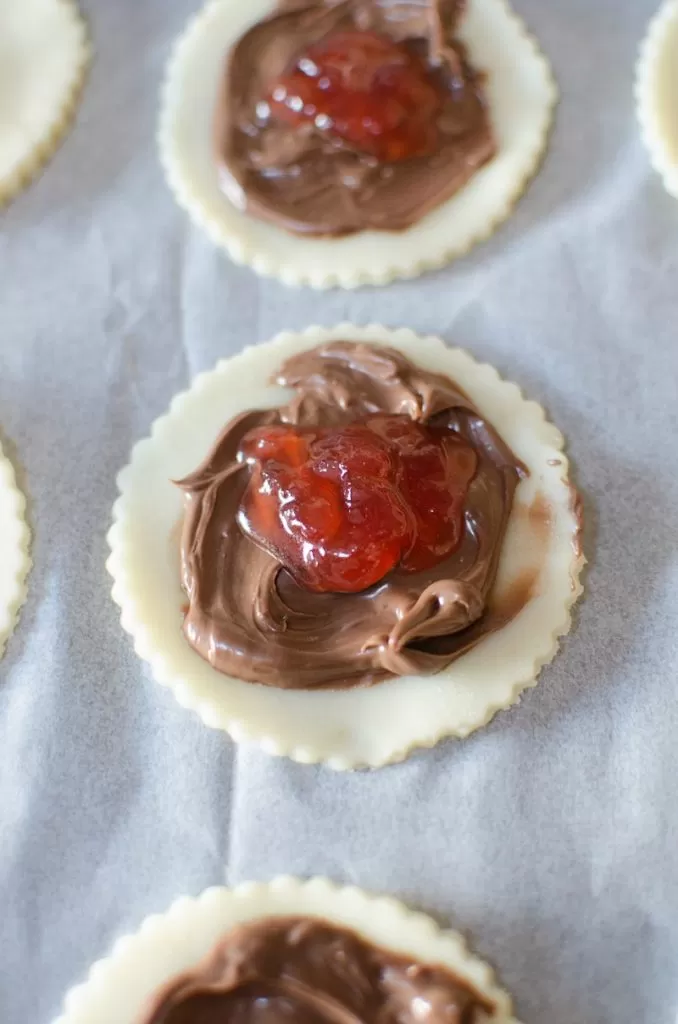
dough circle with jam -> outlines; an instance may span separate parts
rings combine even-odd
[[[338,887],[322,877],[304,881],[282,876],[267,884],[247,883],[230,890],[222,887],[209,889],[196,899],[180,898],[166,913],[146,918],[137,933],[119,939],[110,956],[93,964],[87,981],[68,992],[63,1013],[54,1024],[142,1024],[152,1006],[154,995],[175,977],[198,966],[231,929],[240,924],[273,917],[308,916],[346,928],[375,945],[422,962],[447,968],[496,1007],[489,1016],[477,1014],[477,1020],[494,1024],[515,1024],[510,996],[496,984],[491,967],[469,952],[462,937],[454,931],[441,930],[431,918],[411,911],[393,898],[371,896],[354,887]]]
[[[498,710],[516,703],[522,690],[535,684],[538,672],[557,652],[559,637],[570,629],[570,609],[581,591],[579,576],[584,560],[579,544],[580,518],[576,495],[568,481],[568,464],[560,431],[548,422],[540,405],[524,399],[516,385],[501,380],[494,368],[478,363],[462,350],[448,348],[439,338],[418,336],[410,331],[343,324],[331,329],[312,327],[299,334],[286,333],[219,363],[214,371],[199,375],[188,390],[175,398],[167,414],[154,423],[151,436],[135,445],[129,465],[118,476],[120,495],[114,507],[108,567],[114,580],[113,599],[120,605],[122,627],[132,635],[137,653],[150,664],[155,680],[170,687],[181,704],[196,711],[207,725],[227,731],[236,742],[254,741],[269,752],[307,763],[323,761],[338,769],[381,765],[403,759],[415,747],[432,746],[445,736],[465,736],[488,722]],[[181,630],[185,596],[182,590],[178,541],[183,512],[183,495],[173,483],[198,466],[227,422],[237,413],[254,408],[276,407],[289,400],[290,392],[266,382],[289,356],[332,340],[360,341],[399,349],[420,368],[448,375],[462,388],[530,473],[517,488],[493,591],[498,601],[529,582],[529,598],[514,618],[435,676],[404,676],[366,687],[343,690],[284,690],[245,682],[219,673],[189,646]]]
[[[273,0],[254,0],[246,5],[233,0],[213,0],[190,22],[170,61],[161,102],[159,145],[167,180],[178,202],[237,263],[247,264],[260,274],[277,277],[288,284],[319,288],[385,284],[394,279],[412,277],[450,261],[487,236],[508,217],[538,165],[545,148],[557,92],[548,63],[505,0],[470,0],[458,36],[467,49],[471,66],[487,76],[484,87],[498,152],[461,190],[409,228],[399,232],[363,231],[341,238],[305,238],[241,212],[227,200],[221,188],[213,150],[213,115],[227,52],[249,28],[274,10]]]
[[[70,0],[6,0],[0,7],[0,206],[14,197],[37,173],[53,153],[71,121],[87,67],[89,51],[85,27],[75,3]]]
[[[666,0],[652,21],[642,46],[637,70],[636,95],[638,116],[644,141],[649,151],[652,164],[661,177],[668,192],[678,199],[678,0]]]
[[[25,519],[25,498],[16,485],[14,469],[0,447],[0,658],[4,652],[6,642],[13,630],[19,610],[26,597],[26,579],[31,563],[28,552],[30,535]]]

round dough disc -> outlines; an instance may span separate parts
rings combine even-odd
[[[410,331],[342,324],[332,330],[313,326],[301,334],[286,333],[218,364],[215,370],[198,376],[189,390],[175,397],[168,413],[153,424],[151,436],[135,446],[130,463],[118,477],[120,496],[115,504],[108,567],[114,579],[113,598],[120,605],[122,626],[132,635],[137,653],[150,664],[156,680],[170,687],[181,704],[198,712],[206,724],[226,731],[237,741],[255,741],[269,752],[307,763],[322,761],[337,769],[381,765],[403,759],[414,746],[431,746],[447,735],[465,736],[489,721],[497,711],[516,702],[522,689],[535,684],[538,670],[556,654],[558,637],[570,629],[570,608],[581,590],[578,578],[584,560],[577,543],[580,525],[559,430],[547,422],[540,406],[524,399],[516,385],[502,381],[492,367],[479,364],[461,349],[449,349],[439,338],[418,336]],[[246,409],[277,406],[289,400],[290,392],[266,383],[275,369],[294,353],[332,339],[364,341],[396,347],[424,369],[447,374],[459,384],[531,472],[517,488],[494,591],[498,596],[537,576],[528,601],[516,617],[436,676],[396,678],[367,688],[313,691],[275,689],[234,679],[216,671],[191,648],[181,632],[183,593],[180,584],[178,533],[184,496],[172,482],[198,467],[229,418]]]
[[[85,27],[73,0],[5,0],[0,6],[0,207],[22,189],[52,154],[71,120],[84,77],[89,54]]]
[[[0,657],[3,653],[6,642],[14,627],[19,609],[25,600],[26,592],[25,580],[31,564],[28,552],[30,537],[29,530],[24,517],[25,501],[23,494],[17,488],[13,467],[4,454],[0,445]]]
[[[159,140],[162,163],[175,198],[235,262],[247,264],[263,275],[279,277],[286,284],[349,288],[415,276],[465,253],[475,243],[487,237],[509,214],[537,167],[546,144],[557,92],[548,63],[505,0],[470,0],[459,36],[467,46],[472,65],[487,73],[486,91],[499,152],[457,194],[406,231],[396,233],[367,231],[341,238],[303,238],[248,215],[233,207],[221,191],[213,155],[211,122],[225,55],[246,30],[273,10],[275,0],[251,0],[246,5],[234,0],[212,0],[190,23],[170,60],[162,101]]]
[[[641,49],[637,72],[636,87],[637,110],[644,141],[648,148],[653,166],[661,176],[668,191],[678,199],[678,0],[669,0],[664,3],[651,23]]]
[[[514,1024],[510,995],[496,985],[490,966],[469,953],[463,938],[454,931],[442,931],[430,917],[410,911],[393,898],[370,896],[355,887],[337,887],[323,877],[303,882],[289,877],[280,877],[267,884],[246,883],[231,890],[224,888],[207,889],[198,899],[181,898],[164,914],[147,918],[137,933],[118,940],[110,957],[94,963],[86,982],[67,993],[63,1015],[54,1024],[138,1024],[153,993],[184,971],[195,967],[235,925],[265,917],[297,915],[317,917],[351,929],[379,946],[431,963],[443,964],[496,1004],[496,1012],[489,1019],[495,1024]]]

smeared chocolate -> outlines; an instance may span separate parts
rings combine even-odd
[[[285,688],[319,688],[370,684],[391,676],[436,673],[518,612],[523,605],[503,602],[500,612],[488,604],[515,489],[525,469],[458,386],[449,378],[420,369],[394,349],[335,341],[291,358],[281,369],[277,382],[296,390],[289,404],[279,409],[244,413],[228,424],[202,466],[179,484],[187,494],[182,544],[183,585],[190,601],[183,628],[190,644],[218,670],[243,679]],[[355,594],[318,594],[300,588],[277,560],[242,533],[235,518],[250,469],[236,458],[242,436],[254,426],[280,422],[304,425],[341,425],[373,412],[404,414],[418,421],[444,424],[477,450],[479,467],[468,491],[462,542],[452,555],[428,571],[414,573],[392,572],[371,589]]]
[[[272,15],[251,28],[232,49],[218,99],[215,120],[215,149],[224,191],[236,206],[299,234],[338,236],[368,229],[396,231],[409,227],[456,192],[495,154],[495,144],[478,74],[471,67],[455,34],[464,12],[464,0],[285,0]],[[379,32],[421,54],[445,96],[438,118],[439,146],[435,154],[383,164],[309,124],[290,126],[271,116],[264,99],[272,85],[301,52],[328,35],[353,28]]]
[[[261,920],[239,926],[230,933],[198,967],[173,980],[154,1000],[142,1024],[279,1024],[286,1021],[296,1024],[423,1024],[475,1024],[493,1015],[494,1005],[446,967],[426,964],[375,946],[353,932],[318,919],[299,917]]]

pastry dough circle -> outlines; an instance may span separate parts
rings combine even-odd
[[[667,191],[678,199],[678,0],[666,0],[652,21],[642,46],[637,70],[636,85],[637,108],[642,134],[654,167],[661,176]]]
[[[274,7],[274,0],[212,0],[190,23],[170,60],[161,102],[159,148],[167,179],[178,202],[237,263],[246,264],[262,275],[279,277],[285,284],[351,288],[366,284],[382,285],[396,278],[411,278],[462,255],[477,242],[489,236],[509,214],[537,168],[545,148],[557,91],[548,63],[505,0],[471,0],[459,34],[467,46],[473,66],[488,73],[486,93],[499,151],[459,192],[407,230],[398,233],[367,231],[341,238],[304,238],[241,212],[228,201],[221,190],[212,150],[211,119],[226,52],[252,24],[260,20]]]
[[[196,378],[190,389],[174,397],[169,412],[153,424],[151,436],[134,446],[130,464],[118,476],[120,495],[113,508],[114,523],[108,535],[111,552],[107,565],[114,580],[113,598],[121,606],[121,623],[134,639],[135,651],[150,664],[155,680],[170,687],[181,704],[196,711],[207,725],[227,731],[236,742],[254,741],[272,754],[285,755],[303,763],[325,762],[338,769],[381,765],[403,759],[413,747],[432,746],[445,736],[464,736],[488,722],[498,710],[514,704],[524,688],[535,685],[538,670],[556,654],[559,636],[570,630],[570,608],[581,591],[578,577],[584,561],[577,544],[579,524],[568,481],[563,437],[537,403],[525,400],[516,385],[503,381],[491,366],[479,364],[461,349],[448,349],[439,338],[418,336],[410,331],[343,324],[331,329],[312,327],[301,333],[282,333],[269,343],[250,348]],[[245,409],[278,406],[289,399],[290,391],[265,384],[271,373],[294,353],[336,338],[394,346],[424,369],[448,374],[468,394],[531,473],[517,488],[495,586],[507,588],[540,565],[537,591],[513,620],[435,676],[391,679],[368,688],[314,691],[284,690],[244,682],[219,673],[191,648],[180,630],[185,595],[181,589],[177,526],[182,517],[183,495],[170,481],[181,478],[199,465],[230,418]],[[547,547],[542,550],[527,512],[539,494],[544,496],[551,509]]]
[[[16,195],[36,174],[55,150],[73,115],[88,63],[89,51],[84,23],[73,0],[5,0],[0,6],[0,207]]]
[[[30,533],[24,517],[26,499],[17,487],[13,467],[4,454],[0,444],[0,658],[3,654],[6,642],[13,630],[19,610],[26,597],[26,579],[31,563],[28,552]]]
[[[119,939],[110,956],[93,964],[87,981],[67,993],[63,1015],[53,1024],[137,1024],[150,997],[177,975],[196,966],[231,928],[243,922],[271,916],[308,915],[326,920],[359,932],[365,939],[383,947],[431,963],[442,964],[473,985],[478,992],[493,1001],[497,1010],[489,1019],[495,1024],[513,1024],[511,997],[496,984],[491,968],[468,951],[465,941],[456,931],[442,931],[430,917],[412,912],[394,898],[372,896],[355,887],[338,887],[323,877],[302,881],[282,875],[268,884],[246,883],[233,889],[217,887],[206,890],[197,899],[179,898],[165,914],[147,917],[136,934]]]

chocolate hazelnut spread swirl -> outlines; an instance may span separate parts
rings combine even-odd
[[[422,964],[407,957],[379,948],[350,931],[317,919],[300,917],[261,920],[236,927],[197,968],[178,977],[156,996],[140,1024],[275,1024],[285,1020],[301,1024],[422,1024],[479,1024],[493,1015],[494,1005],[445,967]]]
[[[522,604],[495,613],[489,601],[516,486],[526,471],[461,389],[451,379],[419,368],[394,349],[346,342],[332,342],[289,358],[275,379],[295,391],[290,403],[276,410],[249,411],[230,421],[200,468],[179,483],[187,496],[181,548],[183,584],[189,600],[183,628],[190,645],[217,670],[235,677],[278,687],[308,689],[368,685],[393,676],[436,673],[518,613]],[[395,569],[368,590],[355,593],[316,593],[300,587],[277,559],[240,531],[236,516],[251,470],[237,457],[242,437],[254,427],[279,423],[303,426],[343,426],[373,412],[406,415],[419,422],[447,428],[475,450],[479,463],[466,495],[461,541],[452,554],[429,570],[406,573]]]
[[[338,236],[368,229],[392,231],[406,229],[457,192],[497,150],[481,86],[481,77],[471,67],[456,33],[464,14],[465,0],[283,0],[274,13],[248,30],[229,55],[215,113],[215,152],[223,189],[231,201],[240,208],[299,234]],[[433,152],[404,159],[383,161],[319,127],[323,118],[292,125],[277,117],[266,99],[273,85],[305,50],[333,34],[354,31],[379,33],[419,57],[442,99],[434,117],[438,141]]]

